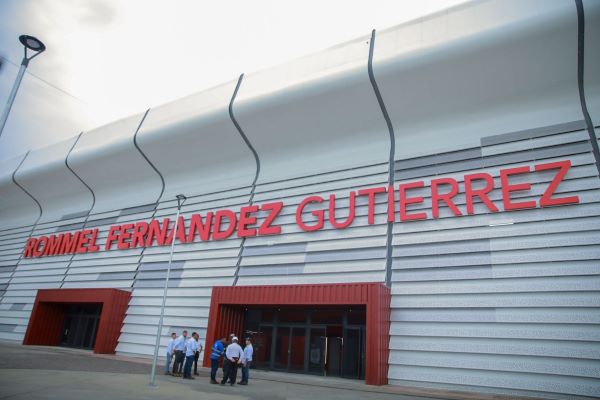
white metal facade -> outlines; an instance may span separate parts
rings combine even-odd
[[[284,201],[282,235],[176,245],[162,339],[172,330],[195,329],[204,339],[212,286],[234,285],[354,282],[382,282],[391,277],[392,300],[389,380],[390,384],[461,389],[567,398],[600,395],[600,180],[590,133],[600,135],[600,2],[583,1],[585,34],[577,35],[583,21],[574,1],[494,1],[471,2],[376,34],[362,38],[208,90],[79,135],[67,141],[9,160],[0,165],[0,339],[23,340],[37,288],[108,287],[133,291],[117,350],[118,354],[152,355],[169,246],[28,259],[20,257],[27,237],[100,226],[102,242],[110,225],[174,216],[176,193],[188,196],[182,215],[269,201]],[[366,198],[358,198],[357,218],[350,228],[302,232],[294,222],[295,207],[306,195],[335,193],[343,205],[349,190],[397,183],[440,176],[461,179],[466,173],[487,172],[497,177],[501,168],[570,159],[573,165],[558,194],[579,196],[581,204],[492,214],[479,203],[473,216],[453,217],[445,207],[439,219],[394,224],[388,233],[385,200],[377,206],[376,225],[367,225]],[[370,66],[394,133],[393,163],[390,163],[390,133],[368,72]],[[535,174],[531,192],[522,194],[523,200],[539,196],[554,174]],[[591,122],[586,120],[580,96],[583,88]],[[493,190],[491,199],[500,199],[500,190]],[[585,51],[577,56],[582,37]],[[464,197],[458,196],[458,206],[464,208]],[[584,77],[577,72],[583,60]]]

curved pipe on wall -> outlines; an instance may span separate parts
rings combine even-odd
[[[395,179],[395,137],[393,125],[390,118],[374,75],[373,68],[373,58],[376,36],[376,32],[375,28],[372,32],[370,42],[368,64],[368,75],[379,105],[381,110],[382,115],[385,120],[387,126],[390,139],[390,146],[388,164],[388,186],[393,186]],[[385,283],[387,287],[391,287],[392,269],[392,256],[393,226],[393,222],[387,221],[386,240],[386,266]]]
[[[242,188],[249,194],[256,171],[256,165],[253,155],[236,130],[229,116],[229,103],[236,86],[236,80],[152,109],[151,109],[136,138],[139,147],[164,178],[165,187],[162,200],[169,199],[180,193],[191,196]]]
[[[32,151],[15,174],[15,180],[30,193],[40,203],[43,213],[40,222],[58,221],[67,216],[86,216],[93,204],[93,197],[88,189],[69,169],[65,162],[78,137],[69,139],[41,149]]]
[[[584,32],[584,55],[583,82],[585,90],[585,98],[587,106],[592,122],[595,127],[600,126],[600,50],[600,22],[600,2],[592,0],[581,0],[583,14]],[[595,136],[600,137],[597,127]]]
[[[152,203],[158,198],[162,188],[161,180],[156,174],[134,144],[133,137],[144,121],[145,113],[141,113],[83,133],[70,154],[68,162],[70,167],[94,192],[96,200],[92,212],[97,213],[119,210],[126,208]]]
[[[598,125],[600,116],[600,54],[597,50],[600,45],[600,29],[598,22],[600,19],[600,5],[598,2],[586,3],[587,7],[584,7],[584,3],[580,0],[575,0],[577,10],[578,26],[578,81],[581,107],[592,147],[597,169],[600,176],[600,150],[598,142],[598,134],[595,125]]]
[[[369,37],[363,37],[328,50],[293,61],[293,65],[285,64],[263,71],[246,75],[233,105],[237,121],[260,156],[261,172],[258,183],[262,183],[365,165],[388,162],[389,136],[369,80],[367,65],[369,50]]]
[[[255,149],[243,131],[234,114],[233,106],[243,79],[244,74],[240,74],[236,87],[229,104],[228,110],[230,118],[235,127],[253,155],[256,163],[256,170],[252,185],[248,204],[252,205],[253,203],[256,186],[260,173],[260,159]],[[241,265],[244,245],[247,239],[244,237],[241,242],[234,273],[234,279],[232,285],[236,287],[239,277],[239,273]]]
[[[256,150],[242,129],[237,120],[234,114],[233,105],[237,96],[238,92],[243,80],[244,74],[241,74],[238,79],[234,92],[229,103],[228,110],[230,118],[236,129],[252,153],[256,164],[256,170],[254,178],[252,182],[252,193],[251,197],[250,202],[252,202],[252,198],[258,178],[260,174],[260,159]]]
[[[480,146],[480,137],[582,120],[577,87],[577,20],[573,3],[534,1],[526,2],[510,1],[483,2],[456,7],[440,15],[379,32],[373,60],[374,73],[396,130],[396,159]]]
[[[141,125],[139,126],[134,135],[133,140],[134,145],[139,152],[149,165],[156,173],[159,177],[161,182],[161,190],[156,201],[155,212],[161,199],[164,193],[165,187],[165,181],[163,176],[157,168],[150,160],[140,147],[137,140]],[[147,109],[143,120],[146,120],[148,114],[151,109]]]
[[[65,165],[71,172],[87,189],[92,197],[92,201],[90,206],[87,212],[87,216],[89,216],[89,214],[93,208],[95,204],[96,200],[95,195],[93,191],[89,185],[78,175],[74,171],[69,164],[69,157],[74,148],[82,136],[83,132],[81,132],[77,137],[67,155],[65,159]]]
[[[0,165],[0,222],[1,230],[28,226],[33,225],[38,221],[42,214],[41,207],[37,201],[13,179],[16,173],[28,156],[29,152],[23,155],[3,161]]]

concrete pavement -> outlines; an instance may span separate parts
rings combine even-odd
[[[351,400],[356,399],[394,399],[401,400],[418,398],[424,400],[432,399],[427,397],[404,396],[392,393],[383,393],[358,381],[266,372],[252,372],[249,386],[209,385],[208,370],[203,368],[200,377],[190,381],[163,375],[163,366],[160,362],[157,378],[157,387],[149,387],[150,366],[148,360],[130,359],[123,357],[94,355],[90,352],[57,347],[25,346],[10,342],[0,342],[0,399],[23,400],[52,399],[77,400],[108,399],[186,399],[244,400],[248,399],[267,400],[294,399],[302,400],[329,399]]]
[[[321,399],[344,400],[395,400],[472,399],[493,400],[516,399],[511,397],[489,394],[385,386],[381,387],[365,385],[363,381],[266,371],[252,371],[249,386],[210,385],[209,380],[209,370],[204,368],[199,369],[200,376],[193,381],[163,375],[163,361],[159,363],[156,387],[149,387],[150,369],[150,360],[146,359],[109,355],[96,355],[89,351],[57,347],[25,346],[12,342],[0,341],[0,399],[22,400],[54,399],[75,400],[160,399],[179,400],[204,399],[227,400],[283,400],[314,400]],[[219,370],[218,379],[222,376]]]

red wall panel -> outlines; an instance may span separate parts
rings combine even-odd
[[[54,346],[60,344],[62,326],[64,319],[64,307],[62,304],[54,303],[39,303],[37,307],[34,306],[30,320],[36,319],[38,321],[39,328],[30,332],[29,328],[24,339],[34,342],[39,345]]]
[[[206,349],[210,349],[215,340],[232,332],[239,334],[243,328],[243,305],[366,305],[366,367],[365,380],[367,384],[378,385],[387,385],[389,344],[390,310],[390,289],[379,283],[352,283],[348,284],[277,285],[273,286],[253,286],[213,287],[206,340]],[[210,366],[210,352],[206,351],[204,358],[204,366]]]
[[[95,353],[108,354],[114,354],[131,294],[130,292],[116,289],[40,289],[37,294],[25,337],[23,341],[23,345],[59,345],[64,317],[64,310],[67,304],[88,303],[102,303],[102,308],[94,350]]]

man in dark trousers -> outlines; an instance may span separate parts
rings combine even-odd
[[[173,366],[173,371],[172,375],[181,377],[185,355],[185,346],[187,339],[187,330],[184,330],[181,336],[176,340],[174,345],[175,355],[175,360]]]
[[[226,382],[229,381],[231,386],[235,385],[236,381],[238,365],[245,362],[244,355],[243,351],[241,347],[238,343],[238,337],[232,337],[232,343],[227,346],[224,363],[224,375],[220,385],[225,385]]]
[[[214,343],[211,350],[211,375],[210,384],[217,384],[216,378],[216,374],[219,366],[219,362],[225,351],[224,351],[227,340],[225,336],[216,341]]]
[[[201,343],[200,345],[199,335],[196,336],[198,336],[196,339],[198,343],[198,348],[194,356],[194,374],[195,376],[199,376],[197,369],[199,356],[203,349],[203,347]]]
[[[183,379],[194,379],[191,374],[192,365],[194,361],[195,354],[198,350],[198,344],[197,340],[199,339],[199,335],[194,331],[191,338],[186,341],[185,348],[185,364],[183,370]]]

